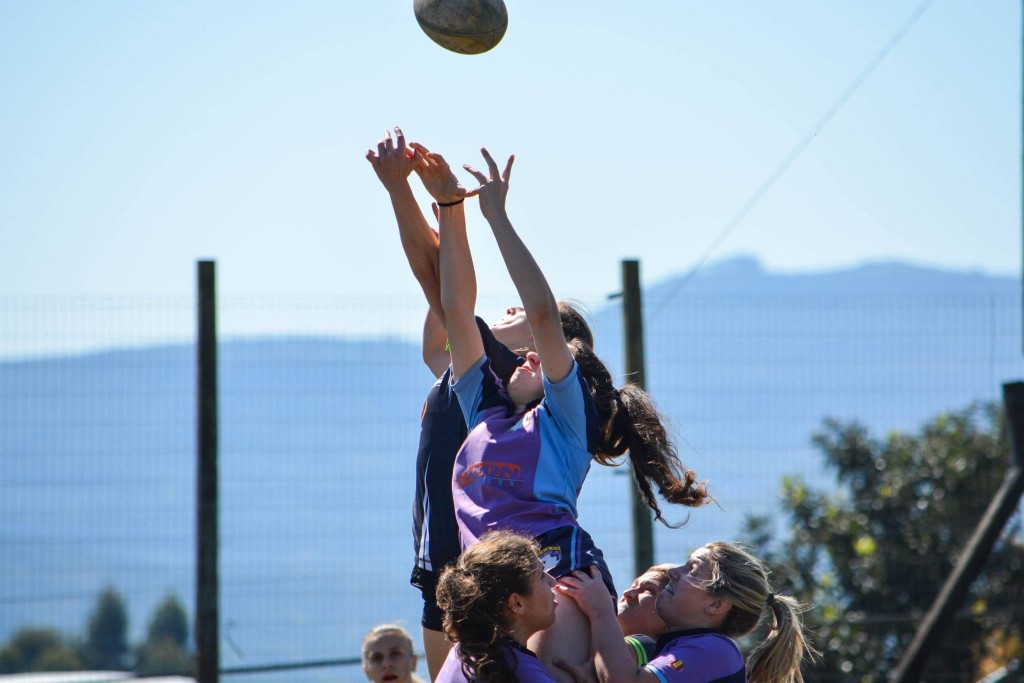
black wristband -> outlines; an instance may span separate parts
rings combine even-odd
[[[464,198],[459,198],[458,200],[451,202],[444,203],[442,202],[438,202],[438,206],[443,207],[451,207],[463,203]]]

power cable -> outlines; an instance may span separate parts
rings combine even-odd
[[[653,321],[666,307],[703,265],[716,249],[773,186],[818,134],[832,119],[931,6],[934,0],[924,0],[847,87],[837,99],[769,175],[719,233],[695,265],[664,298],[649,317],[649,321]]]

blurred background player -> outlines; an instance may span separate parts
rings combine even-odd
[[[414,673],[417,663],[412,641],[408,633],[402,627],[392,624],[381,624],[371,629],[364,638],[361,649],[363,671],[370,683],[423,683]]]

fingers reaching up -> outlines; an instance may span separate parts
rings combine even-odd
[[[425,146],[413,141],[410,146],[417,155],[418,159],[415,169],[427,190],[436,202],[443,205],[458,201],[474,194],[463,187],[452,171],[449,165],[442,155],[429,151]]]
[[[417,150],[406,145],[405,137],[400,127],[396,126],[394,139],[389,130],[385,130],[382,138],[378,141],[376,152],[371,149],[367,150],[365,157],[373,167],[379,179],[389,191],[406,182],[409,175],[420,162],[420,154]]]
[[[515,159],[515,155],[510,155],[505,167],[504,171],[499,174],[497,164],[486,148],[481,148],[481,152],[487,165],[489,173],[489,177],[468,164],[464,164],[464,169],[476,178],[482,185],[491,182],[495,182],[499,181],[507,185],[509,182],[513,163]]]
[[[463,166],[481,185],[470,193],[480,197],[480,208],[485,217],[493,217],[503,214],[505,210],[505,202],[508,190],[512,167],[515,159],[515,155],[510,155],[503,171],[499,172],[497,164],[486,148],[482,148],[481,152],[487,165],[488,176],[468,164]]]
[[[391,130],[385,130],[375,149],[366,150],[366,159],[370,162],[383,185],[391,192],[406,185],[409,174],[415,171],[434,200],[441,204],[448,204],[468,197],[479,196],[481,210],[486,218],[503,215],[515,155],[510,155],[503,170],[499,170],[498,165],[486,148],[480,148],[488,170],[486,174],[467,164],[463,167],[479,183],[479,187],[468,190],[461,184],[442,155],[431,151],[420,142],[407,142],[401,127],[395,126],[393,136]]]

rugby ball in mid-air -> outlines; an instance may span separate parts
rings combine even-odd
[[[420,27],[434,42],[448,50],[462,54],[481,54],[494,48],[504,36],[508,23],[508,14],[503,0],[414,0],[414,12]]]

